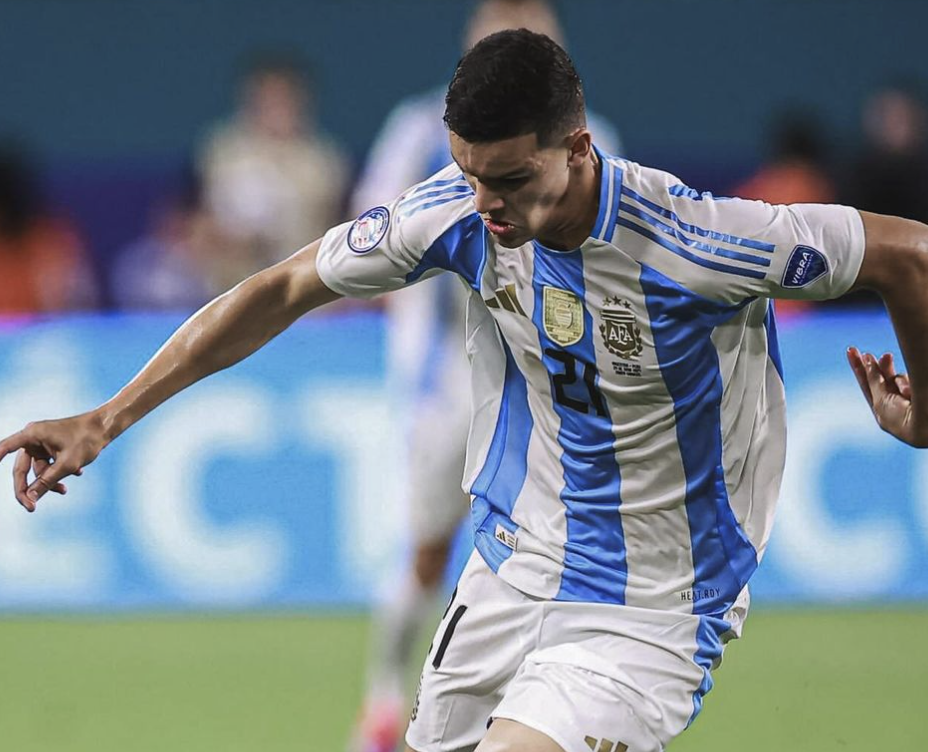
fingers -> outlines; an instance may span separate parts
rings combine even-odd
[[[0,461],[11,453],[23,448],[28,443],[29,439],[25,435],[25,431],[20,431],[0,441]]]
[[[61,482],[61,478],[71,475],[78,475],[83,474],[81,468],[70,473],[63,462],[50,463],[46,458],[32,458],[25,449],[19,451],[16,457],[13,470],[14,493],[17,500],[28,512],[34,512],[39,499],[49,491],[64,495],[67,491],[67,486]],[[30,484],[28,480],[28,474],[31,468],[34,472],[35,480]]]
[[[887,387],[891,390],[896,392],[906,399],[911,400],[912,393],[910,383],[907,374],[897,374],[894,363],[894,357],[892,353],[886,353],[879,359],[878,366],[886,379]]]
[[[63,421],[31,423],[23,430],[0,441],[0,459],[18,449],[13,468],[13,482],[14,494],[18,502],[29,512],[35,511],[38,500],[49,491],[60,494],[67,494],[68,488],[61,480],[70,475],[81,476],[84,461],[77,447],[65,448],[71,441]],[[29,480],[30,471],[33,475],[33,481]]]
[[[855,347],[849,347],[846,354],[850,366],[854,374],[858,384],[867,402],[871,409],[873,408],[873,397],[868,376],[868,370],[864,360],[865,356]]]
[[[66,476],[79,474],[80,468],[76,466],[72,466],[62,454],[54,464],[48,464],[42,472],[37,471],[35,479],[28,487],[26,491],[26,497],[33,502],[33,510],[37,501],[49,491],[64,493],[67,489],[61,482]]]
[[[14,494],[17,500],[28,512],[35,512],[35,502],[27,496],[28,482],[28,474],[31,464],[31,459],[24,449],[20,449],[17,455],[14,463],[13,474]]]
[[[878,366],[886,378],[892,380],[896,375],[893,356],[893,354],[888,352],[882,355],[878,362]]]
[[[33,458],[33,472],[37,477],[43,475],[46,471],[50,464],[48,460],[43,458]],[[63,483],[59,483],[50,489],[50,490],[56,493],[62,494],[62,495],[66,493],[66,488]],[[80,475],[81,471],[79,470],[75,475]]]
[[[859,386],[872,409],[874,404],[874,399],[884,394],[897,394],[906,399],[911,399],[911,386],[907,375],[896,373],[893,353],[886,352],[878,359],[870,353],[861,353],[856,347],[849,347],[847,351],[848,362],[853,370]]]
[[[878,362],[874,356],[869,353],[865,353],[862,357],[865,368],[865,372],[872,399],[873,399],[887,391],[887,379],[882,371]]]

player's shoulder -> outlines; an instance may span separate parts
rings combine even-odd
[[[621,200],[620,209],[623,215],[631,214],[643,219],[653,216],[678,223],[684,220],[698,223],[707,222],[712,224],[730,222],[734,213],[745,210],[745,204],[762,202],[749,202],[724,196],[717,196],[708,191],[698,190],[690,186],[673,173],[622,159],[615,159],[615,164],[620,165],[621,175]],[[698,228],[692,228],[697,235],[706,234]],[[683,229],[690,230],[689,226],[684,224]]]
[[[451,229],[470,219],[480,221],[474,205],[474,194],[459,168],[452,164],[406,190],[391,202],[368,208],[352,223],[348,238],[350,245],[371,249],[386,239],[384,247],[401,248],[413,254],[426,250]],[[362,240],[352,244],[356,235]]]
[[[644,267],[658,273],[661,277],[706,299],[729,302],[742,301],[750,295],[749,283],[764,278],[774,246],[766,239],[764,229],[769,218],[742,206],[744,202],[720,197],[693,189],[672,173],[626,160],[619,160],[614,163],[621,166],[621,183],[614,242]]]
[[[697,192],[687,186],[675,175],[664,170],[647,166],[630,160],[613,157],[608,160],[620,167],[622,174],[622,190],[627,195],[636,194],[646,197],[650,200],[662,203],[671,201],[676,197],[687,195],[693,196]]]
[[[474,204],[474,193],[456,164],[451,164],[407,190],[395,201],[393,208],[394,220],[407,238],[423,241],[433,240],[453,226],[467,218],[477,216]]]

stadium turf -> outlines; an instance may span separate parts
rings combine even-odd
[[[0,622],[0,749],[27,752],[265,751],[340,752],[359,698],[368,623],[362,616],[285,616],[277,617],[188,617],[89,619],[10,619]],[[670,748],[675,752],[859,751],[928,749],[928,609],[904,611],[756,611],[749,621],[744,639],[730,646],[700,720]]]

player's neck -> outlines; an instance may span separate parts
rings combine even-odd
[[[600,187],[602,172],[602,162],[591,148],[590,158],[578,171],[575,184],[565,194],[558,207],[557,213],[562,219],[537,237],[537,241],[547,248],[555,250],[570,251],[579,247],[591,234],[595,225],[599,210]]]

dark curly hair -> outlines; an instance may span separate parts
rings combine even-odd
[[[536,132],[540,144],[544,146],[575,129],[586,125],[584,97],[581,80],[567,53],[549,37],[523,29],[503,31],[487,36],[466,53],[458,64],[446,95],[445,123],[450,130],[466,141],[473,143],[492,142]]]

